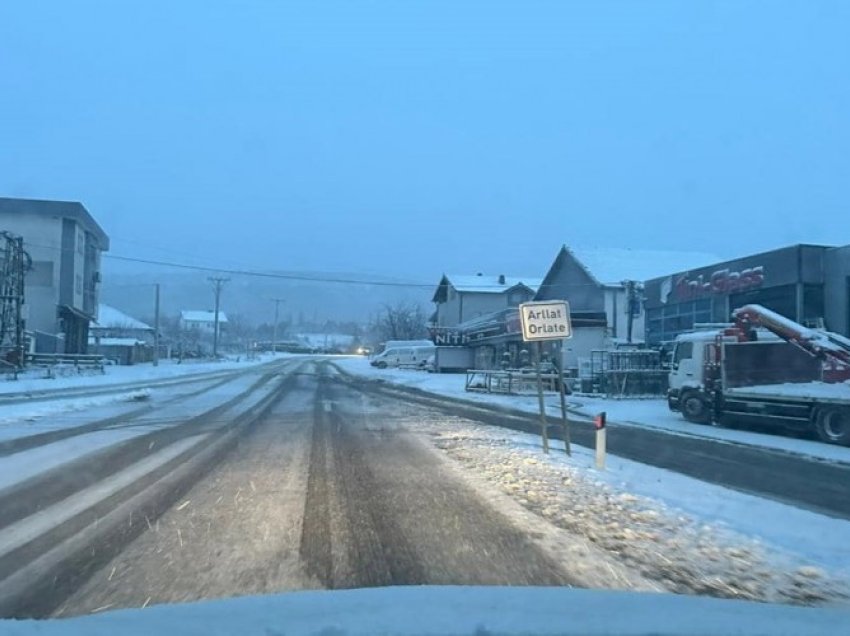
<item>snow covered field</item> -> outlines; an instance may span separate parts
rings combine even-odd
[[[572,414],[590,418],[601,412],[606,412],[610,426],[633,426],[658,429],[679,435],[709,438],[737,444],[763,447],[813,457],[827,461],[850,463],[850,448],[829,445],[817,441],[751,431],[726,429],[689,423],[680,414],[669,411],[665,399],[607,399],[600,397],[568,396],[568,406]],[[537,395],[498,395],[465,391],[465,374],[432,374],[415,370],[379,369],[371,367],[366,359],[359,358],[333,360],[345,372],[418,389],[436,394],[512,408],[535,413],[539,410]],[[560,415],[559,396],[550,393],[545,396],[546,410],[551,415]]]

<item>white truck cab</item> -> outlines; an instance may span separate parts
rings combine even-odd
[[[704,372],[706,365],[706,359],[710,351],[709,346],[716,342],[722,331],[717,329],[682,334],[677,337],[673,354],[667,395],[669,408],[674,411],[681,411],[688,420],[704,423],[708,421],[710,414],[708,399],[705,393],[705,383]]]

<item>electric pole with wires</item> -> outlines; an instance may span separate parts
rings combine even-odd
[[[219,277],[209,277],[208,280],[213,283],[215,296],[214,323],[213,350],[213,357],[217,359],[218,355],[219,327],[220,321],[219,315],[220,309],[220,298],[223,285],[230,280],[229,278]]]
[[[275,304],[275,309],[273,329],[272,344],[272,350],[274,356],[277,352],[277,339],[279,316],[279,307],[280,303],[285,301],[284,299],[276,298],[271,299]]]
[[[23,247],[23,238],[4,231],[0,235],[0,366],[20,369],[24,362],[25,339],[23,310],[24,300],[24,274],[31,266],[31,262]]]

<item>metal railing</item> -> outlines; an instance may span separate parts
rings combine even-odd
[[[465,390],[471,392],[477,392],[511,394],[533,393],[537,391],[537,375],[534,369],[508,369],[506,370],[469,370],[466,374]],[[540,374],[544,391],[558,391],[558,373],[545,372]]]

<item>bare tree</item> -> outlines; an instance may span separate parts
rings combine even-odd
[[[407,340],[422,339],[427,337],[426,323],[427,319],[426,313],[422,306],[415,303],[399,302],[393,305],[384,305],[381,311],[377,316],[372,326],[372,330],[380,340]]]

